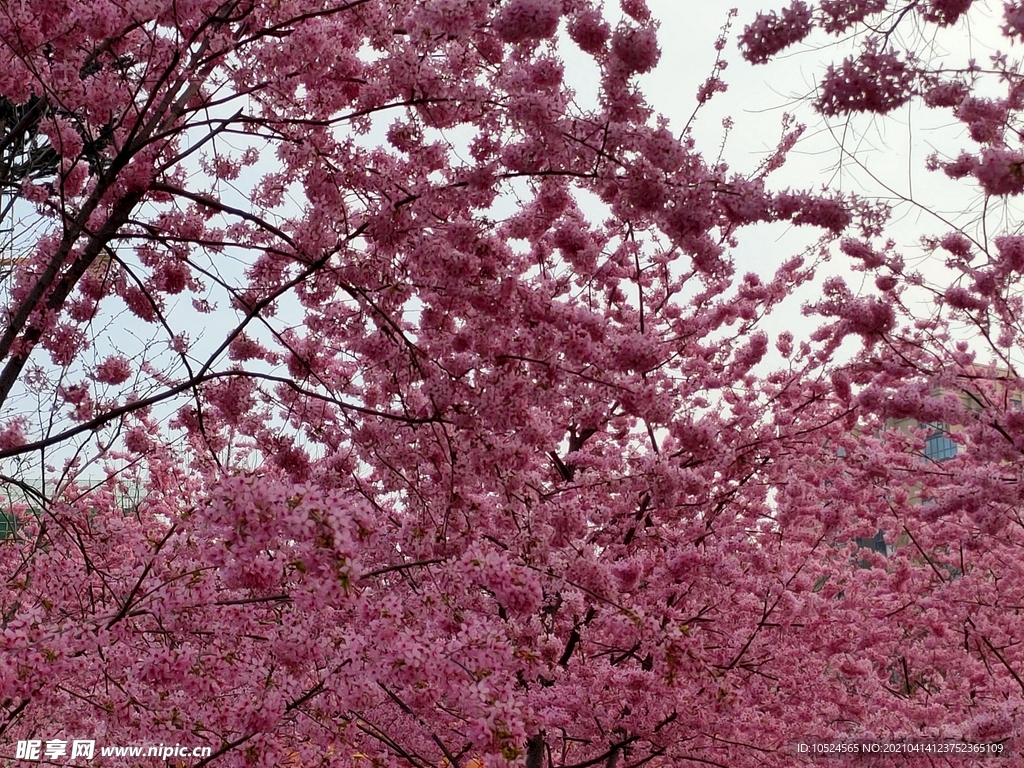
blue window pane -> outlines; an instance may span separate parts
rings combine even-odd
[[[18,522],[16,518],[13,514],[6,512],[0,512],[0,541],[13,537],[17,531],[18,527]]]
[[[889,552],[884,536],[884,532],[880,529],[875,536],[870,538],[856,538],[855,541],[858,546],[864,548],[868,548],[887,556]]]
[[[926,439],[924,453],[927,458],[936,461],[941,461],[953,458],[957,453],[957,447],[956,443],[952,441],[948,435],[943,432],[935,432]]]

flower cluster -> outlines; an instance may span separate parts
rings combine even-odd
[[[744,59],[752,63],[764,64],[773,56],[786,48],[803,40],[809,35],[814,26],[811,10],[803,0],[793,0],[790,6],[782,11],[781,15],[774,13],[758,14],[754,22],[746,27],[740,37],[740,43]]]
[[[907,103],[911,98],[917,77],[913,69],[894,51],[881,49],[877,43],[869,43],[859,55],[846,58],[839,67],[830,65],[821,83],[816,103],[817,109],[826,116],[844,115],[853,112],[870,112],[878,114],[885,114]]]
[[[838,35],[845,32],[856,24],[863,21],[872,15],[883,12],[888,4],[888,0],[820,0],[820,12],[823,18],[822,26],[827,32]]]
[[[957,22],[970,8],[975,0],[929,0],[928,6],[922,10],[922,15],[925,20],[941,26],[948,26]]]
[[[562,14],[560,4],[557,0],[508,0],[492,22],[493,28],[504,41],[513,43],[548,38],[554,35]]]

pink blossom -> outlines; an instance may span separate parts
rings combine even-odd
[[[765,193],[763,181],[757,180],[738,179],[730,183],[729,187],[718,196],[727,217],[736,224],[745,224],[771,219],[771,200]]]
[[[942,169],[947,176],[954,179],[959,179],[975,173],[980,164],[976,157],[963,151],[954,161],[948,162],[942,162],[933,156],[930,162],[930,167],[934,169]]]
[[[432,34],[443,34],[453,37],[457,37],[468,33],[479,21],[477,11],[480,5],[469,0],[431,0],[422,4],[419,12],[422,23]]]
[[[728,86],[723,80],[715,76],[711,76],[699,88],[697,94],[697,101],[702,104],[708,101],[717,93],[722,93],[728,91]]]
[[[170,294],[178,294],[185,290],[190,276],[190,271],[187,263],[176,259],[164,261],[155,271],[153,277],[153,285],[158,290]]]
[[[948,305],[958,309],[976,311],[984,310],[988,305],[988,301],[982,298],[975,296],[968,290],[960,286],[951,286],[945,291],[944,298]]]
[[[56,116],[50,120],[45,121],[41,127],[44,134],[48,137],[50,144],[59,155],[65,158],[76,159],[82,151],[84,142],[75,125],[65,117]]]
[[[926,105],[936,107],[955,107],[959,105],[970,91],[966,85],[958,81],[948,81],[939,83],[927,89],[924,93],[924,101]]]
[[[492,22],[493,28],[504,41],[514,43],[551,37],[556,31],[561,15],[560,4],[555,0],[508,0]]]
[[[55,365],[62,366],[67,366],[71,364],[85,346],[85,336],[79,328],[66,323],[61,323],[54,327],[43,342],[43,346],[50,351],[51,357]]]
[[[753,23],[747,26],[739,39],[744,58],[751,63],[758,64],[766,63],[773,56],[788,47],[806,38],[813,28],[813,21],[810,8],[801,0],[793,0],[790,6],[784,10],[780,16],[775,13],[759,14]]]
[[[4,424],[0,430],[0,450],[4,450],[18,447],[25,444],[26,440],[25,433],[25,424],[23,419],[14,419]]]
[[[125,447],[130,451],[137,453],[148,453],[154,446],[154,441],[146,431],[139,427],[134,427],[125,434]]]
[[[28,201],[34,203],[43,203],[48,199],[50,192],[48,185],[42,184],[35,184],[25,180],[20,189],[20,194]]]
[[[885,264],[885,255],[877,252],[867,243],[849,238],[844,238],[841,242],[840,247],[843,252],[849,256],[861,260],[865,268],[874,269],[879,267]]]
[[[940,242],[941,247],[953,255],[963,259],[970,260],[972,257],[972,243],[962,232],[950,232],[943,236]]]
[[[851,330],[867,337],[879,336],[890,330],[895,322],[895,314],[891,306],[881,300],[871,299],[858,299],[851,303],[844,313],[850,325]]]
[[[831,65],[821,83],[817,104],[818,110],[827,117],[857,112],[889,113],[909,101],[917,75],[896,52],[879,49],[874,43],[867,45],[859,56],[846,58],[838,68]]]
[[[620,0],[620,6],[623,12],[638,22],[644,23],[650,20],[651,16],[646,0]]]
[[[820,10],[824,18],[823,28],[828,32],[834,34],[841,34],[857,23],[863,21],[872,15],[883,12],[887,5],[887,0],[821,0]]]
[[[880,275],[875,278],[875,283],[879,290],[884,291],[890,291],[894,289],[898,283],[897,277],[890,275]]]
[[[999,256],[1003,263],[1006,269],[1012,270],[1018,272],[1024,272],[1024,236],[1016,235],[1000,235],[994,240]]]
[[[983,150],[980,156],[980,161],[972,173],[987,194],[999,196],[1016,195],[1024,191],[1024,153],[1001,147],[991,147]]]
[[[793,334],[787,331],[779,334],[776,341],[776,349],[785,357],[790,357],[793,352]]]
[[[961,100],[955,112],[957,118],[968,125],[971,137],[975,142],[986,143],[998,141],[1006,128],[1007,116],[1006,104],[995,100],[971,97]]]
[[[115,385],[120,384],[129,379],[132,374],[132,369],[130,363],[124,356],[118,355],[111,355],[106,358],[97,365],[94,373],[94,377],[98,382]]]
[[[612,55],[628,74],[647,72],[654,68],[660,58],[660,51],[658,44],[656,30],[650,27],[635,27],[627,25],[620,25],[613,34],[611,43]]]
[[[136,286],[127,286],[121,291],[120,295],[134,315],[147,322],[152,322],[158,318],[157,310],[159,306],[156,297]]]
[[[254,405],[253,390],[254,385],[251,379],[241,376],[228,376],[207,386],[207,397],[210,403],[215,406],[227,423],[235,425],[239,424],[242,418]]]
[[[239,333],[231,342],[228,349],[230,360],[243,361],[260,358],[265,355],[267,350],[260,344],[244,333]]]
[[[791,219],[795,224],[807,224],[824,228],[836,234],[842,232],[853,220],[845,201],[840,198],[828,198],[812,196],[808,193],[787,192],[777,194],[773,201],[773,205],[779,217]]]
[[[1002,29],[1004,34],[1008,37],[1019,37],[1024,38],[1024,5],[1018,2],[1012,3],[1004,3],[1004,14],[1005,24]]]
[[[761,331],[752,335],[746,345],[737,352],[735,360],[736,366],[742,370],[748,370],[759,363],[763,358],[767,350],[768,344],[768,338],[766,334]]]
[[[568,31],[571,38],[584,52],[596,55],[604,51],[606,45],[611,36],[611,28],[604,20],[600,12],[595,10],[588,10],[580,13],[572,18],[568,27]]]
[[[968,11],[974,0],[929,0],[928,7],[921,12],[926,21],[934,22],[940,26],[947,26],[955,23]]]

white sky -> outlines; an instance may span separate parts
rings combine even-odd
[[[892,192],[921,201],[926,206],[951,217],[980,205],[982,197],[968,184],[949,180],[924,168],[925,159],[936,150],[950,155],[976,148],[946,110],[933,115],[924,110],[904,107],[883,118],[857,116],[849,122],[833,118],[827,123],[810,109],[808,100],[829,62],[838,62],[851,52],[853,41],[818,33],[766,65],[754,66],[743,61],[736,46],[737,37],[761,10],[781,9],[789,0],[734,0],[724,3],[683,0],[648,0],[653,13],[661,20],[662,59],[655,71],[641,78],[642,86],[656,108],[682,127],[692,110],[694,93],[710,71],[714,56],[713,43],[731,5],[739,8],[724,55],[731,64],[724,74],[731,90],[715,97],[696,125],[698,143],[707,153],[717,150],[721,117],[730,116],[736,121],[726,149],[726,157],[737,171],[749,170],[775,144],[783,111],[793,112],[809,129],[775,184],[804,187],[825,184],[868,196],[891,196],[847,159],[839,174],[839,138],[846,129],[846,144]],[[992,51],[1000,47],[1013,58],[1022,56],[1022,46],[1011,44],[997,32],[1002,20],[1002,1],[976,0],[967,20],[937,34],[926,28],[927,41],[919,36],[920,25],[913,14],[901,23],[896,41],[928,52],[945,66],[961,66],[972,56],[985,66]],[[903,224],[892,231],[899,244],[914,244],[921,235],[945,232],[946,225],[909,205],[895,213]]]
[[[730,90],[714,97],[693,126],[698,148],[707,156],[715,157],[722,137],[721,119],[729,115],[734,123],[723,157],[737,173],[752,170],[778,140],[783,113],[790,112],[808,127],[785,167],[772,177],[770,187],[819,188],[824,184],[842,192],[889,200],[895,210],[885,237],[893,239],[910,266],[937,281],[950,277],[938,257],[925,255],[919,244],[923,236],[940,236],[956,226],[980,238],[985,198],[970,180],[954,181],[925,168],[926,158],[936,152],[949,157],[978,148],[948,110],[930,110],[915,106],[903,107],[884,117],[857,115],[848,121],[836,118],[827,121],[811,109],[810,100],[829,63],[838,63],[856,49],[856,38],[837,38],[818,32],[767,64],[754,67],[741,58],[736,39],[759,11],[782,10],[790,0],[733,0],[721,3],[686,0],[647,0],[660,24],[661,59],[657,68],[639,81],[651,104],[680,130],[693,111],[695,91],[710,73],[715,54],[713,44],[733,5],[738,9],[724,54],[730,65],[723,75]],[[922,24],[913,12],[905,18],[892,38],[895,48],[911,48],[945,68],[962,68],[971,57],[986,68],[993,52],[1000,49],[1012,59],[1024,57],[1024,46],[1001,37],[1002,0],[976,0],[965,20],[943,31]],[[760,225],[742,230],[734,256],[739,272],[753,269],[763,274],[816,239],[818,232],[783,225]],[[1018,199],[988,201],[987,236],[1021,228],[1024,208]],[[799,320],[799,304],[812,296],[806,291],[765,325],[771,333]],[[1005,96],[1005,87],[993,76],[983,80],[979,95]],[[845,272],[845,257],[839,255],[828,269]],[[921,297],[920,313],[931,312],[931,300]],[[848,282],[857,289],[863,276],[854,275]],[[609,11],[618,3],[609,0]]]

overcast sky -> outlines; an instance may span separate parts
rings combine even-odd
[[[721,120],[728,115],[734,122],[723,157],[736,172],[752,171],[779,138],[783,113],[790,112],[809,128],[785,167],[773,177],[772,188],[818,188],[826,184],[843,192],[888,200],[895,208],[886,236],[894,240],[910,265],[936,280],[947,279],[941,258],[927,255],[920,246],[921,237],[942,236],[955,225],[980,238],[982,211],[987,210],[988,236],[1019,228],[1024,212],[1019,200],[990,201],[986,209],[984,197],[971,182],[953,181],[924,167],[926,159],[935,152],[948,157],[977,149],[948,111],[937,112],[914,106],[903,107],[884,117],[858,115],[848,121],[834,118],[827,121],[811,109],[810,100],[830,61],[837,63],[856,49],[856,38],[839,39],[818,32],[766,65],[754,66],[741,59],[736,38],[760,11],[777,10],[789,4],[787,0],[734,0],[724,3],[683,0],[647,0],[660,24],[661,59],[656,70],[639,79],[650,102],[680,130],[693,111],[696,90],[709,74],[715,57],[714,42],[733,5],[738,9],[724,54],[730,65],[723,76],[730,89],[714,98],[692,127],[700,150],[711,159],[717,154],[722,135]],[[1002,0],[975,0],[966,21],[936,33],[933,25],[923,26],[914,14],[906,16],[891,39],[896,47],[913,49],[945,68],[962,67],[972,57],[985,68],[997,48],[1015,59],[1024,55],[1024,47],[1001,37]],[[733,255],[740,271],[753,269],[763,274],[816,239],[818,232],[777,224],[745,228]],[[767,321],[770,332],[799,321],[799,306],[812,295],[804,290],[781,315]],[[983,83],[981,95],[1006,95],[994,76]],[[920,297],[920,313],[931,311],[932,298]],[[825,269],[846,272],[842,256]],[[850,286],[857,288],[862,277],[854,275]]]
[[[837,185],[844,191],[880,197],[912,197],[924,206],[902,205],[896,212],[901,224],[892,233],[900,244],[914,244],[921,235],[941,233],[948,229],[940,220],[923,212],[924,207],[965,225],[961,212],[980,209],[981,197],[971,186],[925,170],[925,159],[935,151],[952,156],[972,147],[963,130],[947,113],[929,114],[927,110],[905,107],[883,118],[859,116],[848,122],[836,119],[827,122],[812,111],[808,101],[829,62],[839,62],[853,50],[853,40],[817,34],[766,65],[754,66],[742,60],[736,45],[737,37],[759,12],[787,6],[789,0],[734,0],[724,3],[683,0],[649,0],[650,7],[661,22],[662,57],[657,69],[640,80],[654,105],[681,127],[692,112],[696,90],[709,73],[714,57],[713,43],[731,5],[739,9],[724,54],[731,64],[724,75],[731,89],[715,98],[694,129],[704,152],[716,152],[721,118],[729,115],[736,121],[725,154],[737,171],[752,169],[778,137],[783,112],[793,112],[809,130],[775,183],[794,186]],[[987,66],[989,55],[999,46],[1013,57],[1022,56],[1022,45],[1010,45],[998,32],[1004,3],[976,0],[967,20],[937,34],[929,27],[927,41],[918,36],[921,26],[913,15],[902,21],[894,43],[923,50],[947,67],[963,65],[971,56]],[[841,140],[877,181],[839,151]]]

